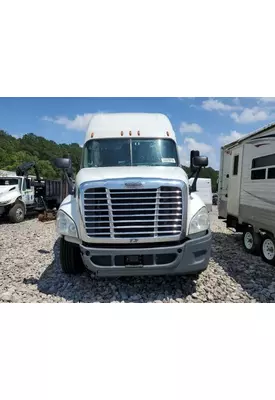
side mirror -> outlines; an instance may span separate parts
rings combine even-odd
[[[200,171],[202,167],[207,167],[208,165],[208,157],[197,155],[196,155],[191,158],[191,169],[193,172],[192,176],[195,172],[195,176],[191,186],[190,185],[189,193],[191,193],[197,191],[197,187],[196,186]]]
[[[58,158],[54,159],[54,164],[56,168],[61,169],[66,169],[70,170],[71,168],[71,159],[67,158]]]
[[[196,168],[207,167],[208,165],[208,157],[202,156],[195,156],[193,159],[193,164]]]
[[[67,181],[69,190],[69,194],[73,195],[74,193],[74,186],[72,182],[73,172],[71,159],[69,158],[57,158],[53,160],[53,164],[54,164],[56,168],[61,169],[64,171],[64,174]]]
[[[192,150],[190,153],[190,170],[192,174],[198,170],[198,167],[194,165],[194,157],[200,156],[200,152],[197,150]]]

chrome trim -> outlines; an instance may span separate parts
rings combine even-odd
[[[154,237],[156,238],[158,235],[158,221],[159,209],[160,193],[160,188],[158,188],[156,194],[156,202],[155,207],[154,224]]]
[[[89,243],[129,243],[134,240],[139,243],[162,242],[176,241],[186,236],[187,212],[187,186],[184,181],[176,180],[157,179],[151,178],[126,178],[124,179],[115,179],[84,182],[79,185],[80,190],[79,205],[81,213],[81,222],[80,233],[83,241]],[[136,181],[142,183],[144,190],[135,190],[136,195],[154,194],[154,208],[145,208],[146,212],[153,211],[149,214],[144,213],[136,215],[138,219],[133,220],[132,208],[122,208],[122,214],[116,214],[116,218],[125,217],[129,217],[122,222],[133,222],[132,228],[136,226],[135,222],[145,222],[145,219],[139,217],[147,217],[152,219],[152,226],[148,227],[152,236],[148,237],[145,232],[138,231],[133,233],[133,237],[123,238],[124,235],[130,235],[132,232],[126,232],[121,228],[119,239],[115,237],[115,223],[119,223],[120,220],[114,222],[114,212],[119,212],[120,207],[116,208],[112,201],[112,195],[122,194],[121,190],[130,190],[125,184]],[[103,227],[109,228],[108,232],[101,237],[93,236],[89,236],[86,230],[86,223],[92,223],[96,216],[94,212],[102,212],[102,210],[91,210],[91,215],[85,215],[85,204],[84,200],[88,200],[86,190],[89,189],[96,189],[99,188],[105,188],[106,198],[99,194],[102,202],[103,214],[101,215]],[[174,214],[168,213],[160,213],[160,204],[172,204],[168,202],[161,203],[160,200],[171,198],[177,198],[182,197],[182,202],[177,201],[173,202],[173,207]],[[157,236],[159,224],[158,215],[164,217],[168,217],[172,215],[175,219],[167,218],[160,221],[173,223],[173,229],[169,231],[163,231],[160,233],[168,236]],[[179,190],[166,190],[161,191],[160,187],[177,187]],[[170,210],[172,208],[166,208],[161,207],[161,211]],[[133,200],[137,199],[142,200],[139,195],[137,198],[132,197]],[[144,233],[145,236],[136,237],[136,235],[141,235]],[[162,229],[169,225],[161,225]],[[161,197],[163,193],[167,197]],[[134,203],[127,203],[131,206]],[[181,226],[179,230],[179,220]],[[122,228],[128,228],[126,225]],[[126,214],[127,210],[130,213]]]
[[[138,187],[143,187],[142,183],[140,182],[127,182],[126,184],[125,182],[125,187],[131,188]]]
[[[110,191],[108,188],[105,188],[106,192],[106,195],[108,207],[109,222],[110,226],[110,234],[111,238],[114,238],[114,225],[113,214],[111,198]],[[85,216],[84,219],[85,220],[86,220]]]

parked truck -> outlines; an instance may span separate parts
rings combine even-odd
[[[272,265],[275,265],[275,123],[272,123],[233,142],[222,147],[221,151],[219,185],[218,213],[220,219],[224,219],[227,226],[243,233],[243,245],[245,250],[249,253],[261,255],[263,260]]]
[[[55,180],[43,179],[41,178],[35,162],[26,162],[19,166],[16,171],[16,175],[0,177],[0,217],[8,216],[10,221],[14,223],[18,223],[23,221],[26,214],[36,211],[39,212],[49,209],[58,208],[64,198],[62,180]],[[28,175],[28,171],[33,168],[34,168],[36,174],[35,179],[31,176]]]
[[[173,274],[196,273],[205,269],[209,261],[211,245],[211,236],[208,212],[204,203],[196,192],[196,182],[201,168],[208,165],[208,159],[195,152],[191,159],[191,168],[196,177],[190,186],[187,176],[180,163],[175,134],[168,118],[161,114],[131,113],[93,115],[89,124],[83,148],[81,167],[75,179],[75,185],[70,185],[70,193],[61,204],[57,216],[57,231],[60,236],[60,262],[64,273],[80,273],[85,267],[96,275],[103,276]],[[66,172],[71,166],[69,159],[56,159],[56,166]]]

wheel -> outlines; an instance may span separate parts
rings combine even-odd
[[[60,245],[60,261],[61,267],[63,272],[67,274],[78,274],[84,271],[84,265],[81,256],[79,246],[76,245],[72,243],[65,241],[64,238],[61,238]]]
[[[275,266],[275,243],[274,238],[270,235],[264,235],[262,242],[261,249],[261,255],[263,260],[269,264]]]
[[[248,226],[244,228],[243,235],[243,244],[244,248],[247,253],[252,254],[258,255],[260,254],[261,242],[261,236],[259,233],[255,233],[253,228]]]
[[[25,211],[24,206],[20,203],[16,203],[9,211],[9,218],[12,223],[19,223],[23,221],[25,216]]]

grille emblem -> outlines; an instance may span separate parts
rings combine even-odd
[[[139,182],[129,182],[125,183],[125,186],[128,187],[143,187],[143,186],[142,182],[138,181]]]

